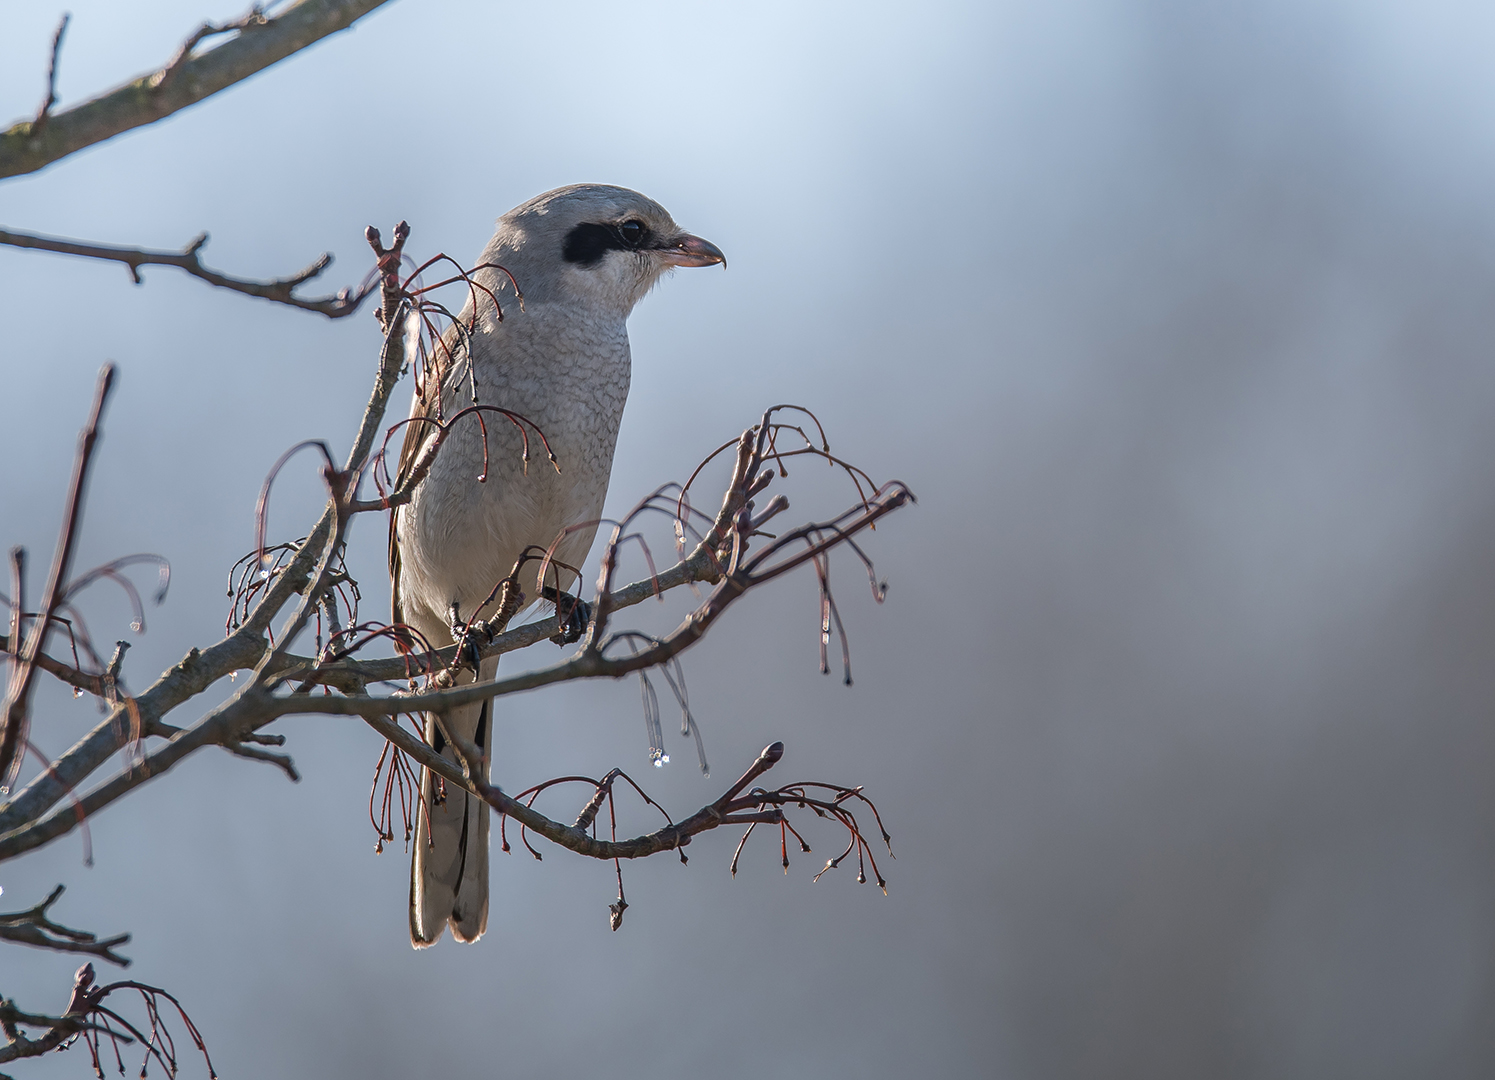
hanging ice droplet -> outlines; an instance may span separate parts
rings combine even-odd
[[[660,753],[655,759],[653,763],[655,767],[661,767],[669,762],[670,759],[668,754]]]
[[[259,577],[262,579],[268,579],[270,576],[270,570],[266,567],[262,567],[259,572]]]
[[[78,687],[73,687],[73,695],[75,699],[83,697],[83,692],[82,688]]]
[[[139,620],[133,620],[129,625],[131,631],[135,633],[140,633],[143,629],[143,623]]]

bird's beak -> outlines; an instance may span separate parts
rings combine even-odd
[[[675,266],[690,267],[699,267],[726,263],[724,252],[708,241],[690,234],[682,234],[659,249],[659,253],[664,262]]]

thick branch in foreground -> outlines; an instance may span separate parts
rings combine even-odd
[[[204,266],[197,255],[208,240],[208,234],[201,233],[179,252],[161,251],[96,244],[0,229],[0,244],[16,247],[116,262],[126,265],[135,284],[143,284],[139,267],[150,265],[172,266],[214,286],[334,318],[339,318],[354,313],[374,286],[372,282],[356,291],[346,288],[333,296],[306,298],[295,296],[295,288],[320,275],[334,259],[326,252],[304,269],[288,277],[259,281],[231,277]]]
[[[205,24],[188,37],[175,57],[165,66],[77,106],[55,113],[45,110],[35,119],[18,123],[0,135],[0,179],[35,172],[60,159],[132,129],[156,122],[247,78],[323,38],[344,29],[387,0],[299,0],[277,16],[264,16],[258,4],[243,18],[222,27]],[[235,35],[203,54],[193,55],[193,50],[203,39],[227,33]]]

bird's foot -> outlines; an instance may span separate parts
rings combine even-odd
[[[524,605],[526,597],[518,585],[517,577],[511,576],[500,581],[498,607],[493,616],[483,624],[490,641],[506,630],[509,623]]]
[[[488,620],[474,619],[470,625],[460,618],[460,604],[453,600],[449,610],[451,634],[458,647],[453,669],[469,664],[477,672],[481,658],[481,644],[490,644],[507,629],[508,624],[524,604],[526,598],[519,586],[516,578],[511,575],[496,586],[488,601],[498,598],[498,607]]]
[[[477,619],[470,625],[460,618],[459,604],[454,600],[450,607],[450,630],[457,649],[452,665],[453,669],[469,666],[477,672],[481,658],[481,644],[485,638],[491,641],[491,637],[487,631],[487,624]]]
[[[575,643],[581,639],[591,621],[592,609],[588,602],[549,586],[544,586],[541,590],[542,598],[555,604],[562,629],[556,634],[551,636],[550,641],[562,646]]]

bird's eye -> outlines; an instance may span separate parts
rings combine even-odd
[[[618,226],[618,232],[622,240],[631,248],[636,248],[643,240],[647,231],[643,223],[637,220],[628,220]]]

